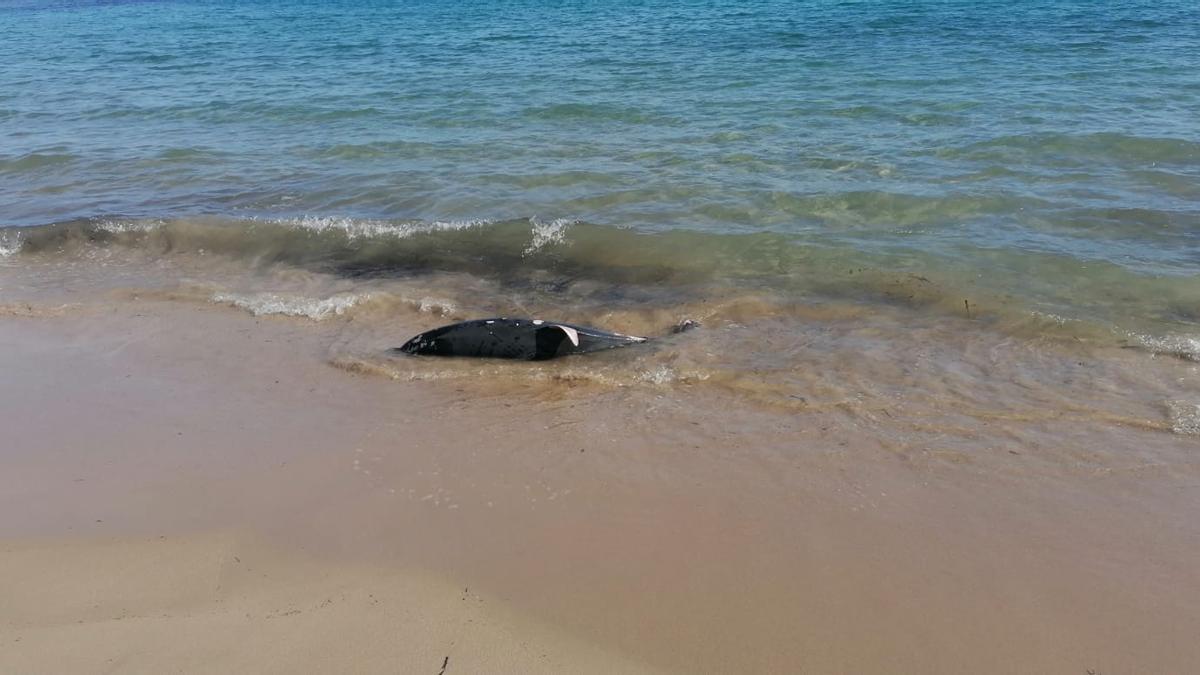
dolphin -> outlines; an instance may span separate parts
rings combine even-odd
[[[584,326],[533,319],[499,317],[501,318],[472,320],[440,327],[417,335],[392,351],[413,355],[458,356],[531,360],[545,360],[567,355],[593,352],[648,342],[649,338],[622,334]],[[676,331],[684,330],[698,324],[688,321],[680,324]]]

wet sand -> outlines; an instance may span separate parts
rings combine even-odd
[[[18,672],[294,671],[439,673],[472,672],[676,672],[1179,673],[1200,665],[1200,457],[1195,439],[1156,425],[1078,423],[1069,417],[995,419],[955,434],[942,425],[915,444],[894,442],[921,422],[904,409],[851,417],[836,406],[757,406],[719,387],[604,386],[567,378],[515,385],[459,377],[438,381],[394,379],[338,364],[346,342],[381,342],[379,327],[356,333],[353,322],[254,316],[228,306],[83,293],[71,302],[17,303],[0,318],[0,427],[5,433],[0,478],[0,670]]]

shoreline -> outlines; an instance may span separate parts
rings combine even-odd
[[[1200,587],[1193,561],[1200,544],[1195,527],[1197,460],[1184,452],[1190,439],[1162,432],[999,422],[992,432],[1009,438],[992,452],[948,442],[914,454],[880,443],[886,430],[824,413],[755,409],[710,389],[581,388],[561,381],[537,392],[466,380],[410,382],[353,374],[329,366],[330,346],[346,340],[347,326],[155,300],[88,302],[93,312],[40,317],[4,317],[2,368],[10,379],[0,410],[9,435],[0,530],[6,564],[38,569],[53,558],[25,548],[31,537],[86,551],[114,547],[129,562],[154,558],[122,543],[164,536],[207,551],[203,536],[232,530],[274,557],[279,575],[308,559],[334,580],[360,565],[386,574],[419,569],[491,599],[495,611],[528,618],[525,635],[548,646],[570,670],[795,670],[875,672],[1179,671],[1200,658],[1188,636],[1200,629],[1200,610],[1181,589]],[[109,645],[132,671],[185,658],[184,646],[160,639],[166,619],[149,617]],[[1137,452],[1054,455],[1044,435],[1065,429],[1099,439],[1142,438]],[[37,623],[28,607],[0,613],[7,641],[22,637],[21,663],[52,665],[52,643],[24,637]],[[70,569],[72,580],[46,606],[76,607],[85,588],[106,588],[112,568]],[[295,603],[309,596],[300,583],[279,585],[260,597]],[[217,651],[235,646],[238,636],[215,629],[195,639]],[[330,648],[382,660],[388,646],[347,642]],[[77,629],[99,641],[112,627],[102,620]],[[53,567],[30,581],[53,591]],[[332,626],[349,631],[358,615],[347,611]],[[276,654],[248,667],[269,669],[286,657]],[[429,653],[414,652],[413,668],[426,670]],[[512,670],[531,670],[539,661],[513,661]],[[118,599],[101,594],[103,608],[115,611]],[[432,590],[427,614],[440,617]]]
[[[553,673],[1170,674],[1200,672],[1200,135],[1195,2],[981,3],[308,3],[0,1],[0,408],[0,673],[190,672]],[[407,340],[449,324],[506,317],[646,337],[634,346],[537,361],[404,355]]]

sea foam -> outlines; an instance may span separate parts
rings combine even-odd
[[[1129,336],[1140,346],[1156,354],[1169,355],[1193,361],[1200,361],[1200,337],[1184,335],[1177,335],[1155,336],[1135,334]]]
[[[246,310],[256,316],[269,315],[278,315],[307,318],[318,321],[334,315],[340,316],[354,306],[363,302],[370,298],[370,294],[349,294],[337,295],[322,299],[316,299],[299,296],[289,296],[271,293],[251,294],[217,293],[210,298],[214,303],[231,305]]]
[[[0,232],[0,258],[6,258],[16,254],[20,251],[22,244],[21,238],[19,232],[10,234],[9,232]]]
[[[138,233],[154,231],[165,227],[165,222],[161,220],[122,220],[108,219],[95,222],[94,227],[97,231],[101,231],[113,234]]]
[[[486,226],[494,221],[487,219],[472,219],[466,220],[393,222],[382,220],[357,219],[344,217],[320,216],[305,216],[299,218],[273,219],[262,221],[272,224],[319,233],[328,232],[340,232],[350,239],[387,237],[403,238],[417,234],[442,231],[454,231]]]
[[[1193,401],[1183,401],[1177,400],[1167,402],[1168,414],[1172,430],[1177,434],[1194,435],[1200,435],[1200,403]]]
[[[532,237],[530,243],[523,251],[524,256],[531,255],[541,250],[547,246],[565,243],[565,235],[568,228],[578,223],[578,220],[561,218],[548,222],[543,222],[534,217],[529,219]]]

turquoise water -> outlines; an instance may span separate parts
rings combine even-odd
[[[1158,334],[1190,333],[1200,318],[1200,14],[1194,2],[1035,1],[1011,3],[937,2],[554,2],[1,2],[0,25],[0,222],[9,252],[50,224],[129,221],[250,229],[265,219],[335,249],[367,235],[397,238],[440,228],[456,233],[433,248],[468,246],[458,255],[419,256],[431,266],[487,261],[599,275],[629,270],[625,258],[771,283],[801,294],[852,280],[854,266],[934,280],[951,294],[966,285],[1057,315],[1149,326]],[[371,269],[412,268],[414,249],[401,245],[369,259]],[[464,244],[463,229],[486,233]],[[654,270],[635,281],[671,278]],[[348,234],[331,244],[330,227]]]

